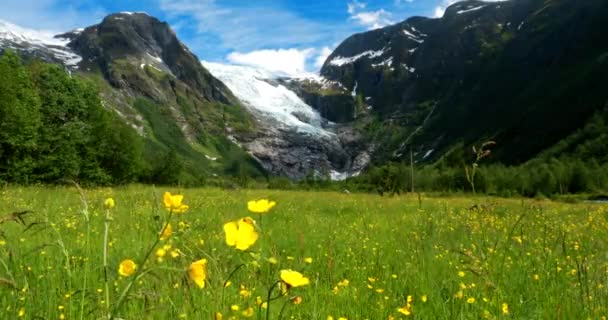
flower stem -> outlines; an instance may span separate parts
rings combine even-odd
[[[241,268],[245,266],[247,266],[243,263],[239,265],[229,274],[229,275],[223,283],[222,288],[221,301],[221,305],[223,309],[224,306],[224,292],[227,284],[235,273]]]
[[[109,320],[113,319],[115,313],[119,310],[127,295],[131,289],[134,282],[138,280],[141,275],[145,274],[144,268],[145,264],[152,253],[160,241],[160,236],[164,233],[170,222],[173,215],[173,210],[170,210],[166,223],[164,223],[159,236],[157,233],[154,243],[150,247],[147,252],[141,260],[138,270],[135,275],[122,293],[114,308]]]
[[[278,280],[280,281],[276,281],[270,288],[267,295],[267,301],[266,299],[267,304],[266,315],[266,320],[270,319],[269,318],[270,313],[271,297],[272,292],[277,285],[281,285],[279,284],[283,281]]]
[[[106,314],[105,317],[110,320],[110,300],[109,283],[109,279],[108,275],[109,271],[108,262],[108,237],[110,221],[110,210],[106,209],[105,225],[104,229],[103,250],[103,265],[104,271],[105,293],[105,310]]]

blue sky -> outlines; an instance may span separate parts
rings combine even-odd
[[[415,15],[433,17],[440,16],[444,7],[458,0],[328,0],[320,1],[298,0],[76,0],[0,0],[0,18],[24,27],[61,32],[98,23],[108,13],[126,11],[145,12],[169,23],[184,43],[202,60],[233,63],[263,67],[272,71],[291,73],[317,70],[324,59],[341,41],[352,34],[398,22]]]

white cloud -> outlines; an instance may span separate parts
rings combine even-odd
[[[435,7],[434,12],[434,17],[437,18],[441,18],[445,14],[445,10],[451,5],[453,4],[465,0],[443,0],[443,1],[440,5]],[[484,2],[497,2],[506,1],[508,0],[484,0]]]
[[[226,58],[230,63],[261,68],[274,73],[289,75],[294,75],[303,73],[307,71],[306,65],[308,60],[313,57],[316,50],[312,48],[302,49],[292,49],[263,50],[259,50],[245,53],[235,52],[230,53]]]
[[[369,29],[377,29],[393,23],[390,18],[390,14],[383,9],[377,10],[379,11],[361,12],[354,15],[350,18],[356,20],[360,24],[367,27]]]
[[[326,43],[332,43],[342,40],[354,31],[354,27],[338,22],[328,23],[302,17],[297,12],[291,11],[275,6],[263,6],[255,2],[244,2],[240,5],[227,6],[224,1],[208,0],[159,0],[161,9],[166,13],[169,21],[173,24],[185,20],[194,35],[183,32],[186,37],[185,41],[197,51],[207,52],[212,51],[216,52],[223,51],[222,56],[227,52],[249,52],[263,48],[291,48],[318,47]]]
[[[381,9],[374,11],[360,11],[367,7],[367,3],[363,3],[356,1],[348,3],[347,10],[350,16],[349,20],[355,20],[358,24],[363,26],[370,30],[380,28],[394,23],[391,19],[391,14],[383,9]]]
[[[366,3],[363,3],[355,0],[355,1],[352,2],[347,4],[348,12],[351,15],[355,14],[356,11],[358,11],[358,9],[365,9],[366,5]]]
[[[318,69],[320,69],[323,65],[327,59],[330,54],[334,51],[328,47],[323,47],[315,60],[314,67]]]

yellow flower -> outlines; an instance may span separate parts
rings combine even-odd
[[[163,202],[166,209],[173,212],[174,213],[182,213],[188,210],[190,206],[183,204],[182,203],[183,199],[183,195],[173,195],[169,192],[165,192],[163,196]]]
[[[426,301],[427,303],[428,297],[427,299],[427,295],[423,295],[421,298],[421,301],[425,303]]]
[[[111,209],[115,207],[115,200],[112,198],[106,198],[104,202],[104,207],[107,209]]]
[[[254,309],[251,307],[248,308],[242,311],[242,315],[245,317],[252,317],[254,313]]]
[[[503,303],[502,306],[502,313],[506,315],[510,314],[509,313],[509,307],[507,303]]]
[[[277,264],[278,262],[278,261],[275,257],[271,257],[267,259],[268,262],[272,264]]]
[[[163,248],[158,248],[155,253],[158,258],[163,258],[166,254],[166,250]]]
[[[465,277],[465,272],[463,271],[459,271],[458,274],[459,277]]]
[[[308,257],[304,259],[304,262],[308,264],[312,264],[313,260],[313,259],[312,257]]]
[[[23,307],[19,309],[18,313],[18,317],[23,317],[25,314],[25,310]]]
[[[246,250],[256,242],[258,238],[258,233],[256,232],[254,220],[248,217],[247,218],[243,218],[235,222],[229,222],[224,225],[224,229],[226,236],[226,241],[227,245],[236,247],[236,249],[244,251]]]
[[[270,201],[266,199],[261,199],[256,201],[254,200],[248,202],[248,210],[254,213],[266,213],[276,205],[276,201]]]
[[[397,309],[400,313],[406,316],[410,316],[412,313],[410,309],[409,305],[407,305]]]
[[[160,235],[160,240],[166,240],[170,238],[172,234],[173,233],[171,224],[169,223],[168,223]]]
[[[130,259],[127,259],[122,261],[119,265],[119,269],[118,271],[119,275],[126,277],[130,276],[134,273],[137,268],[137,266],[134,261]]]
[[[233,305],[230,307],[232,311],[237,311],[241,308],[239,306],[235,304],[236,305]]]
[[[207,275],[207,261],[206,259],[202,259],[192,263],[189,268],[188,273],[190,279],[194,281],[200,288],[204,288],[205,286],[205,282]]]
[[[349,282],[350,283],[348,279],[345,279],[341,281],[338,284],[338,286],[345,287],[349,286]]]
[[[297,287],[307,285],[310,283],[309,279],[305,277],[300,273],[296,271],[290,270],[281,270],[281,272],[280,277],[283,282],[289,286],[287,287]]]
[[[214,320],[223,320],[223,316],[222,313],[218,312],[216,312],[214,316]]]
[[[303,298],[301,296],[297,296],[293,298],[292,301],[293,304],[298,305],[302,303],[303,302]]]
[[[476,300],[474,297],[470,297],[465,301],[470,304],[474,304]]]

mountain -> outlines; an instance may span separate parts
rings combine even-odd
[[[145,141],[144,157],[149,166],[145,181],[196,183],[217,175],[237,175],[258,176],[267,175],[266,171],[238,144],[237,139],[253,133],[256,129],[254,120],[226,86],[201,65],[198,58],[179,40],[167,24],[145,14],[125,12],[109,15],[96,25],[54,36],[47,33],[24,29],[8,23],[0,23],[0,48],[16,51],[27,60],[36,58],[47,62],[62,64],[70,74],[94,83],[98,88],[103,104],[130,125]],[[170,174],[162,172],[174,167],[179,169]]]
[[[257,120],[262,130],[242,141],[244,147],[270,172],[299,179],[303,178],[310,174],[321,174],[336,180],[341,180],[349,176],[356,175],[368,165],[370,156],[365,143],[359,133],[348,126],[331,122],[331,117],[305,103],[295,92],[289,89],[291,83],[329,83],[329,81],[313,75],[309,75],[296,78],[281,78],[269,72],[249,67],[225,65],[216,63],[204,62],[203,65],[228,86]],[[347,100],[352,101],[350,95]]]
[[[264,175],[268,173],[300,179],[312,174],[341,179],[360,172],[369,162],[369,151],[357,131],[342,123],[352,120],[353,97],[339,83],[309,75],[297,80],[278,77],[270,73],[249,68],[201,62],[176,36],[167,23],[142,13],[123,12],[107,16],[99,24],[57,35],[25,29],[9,23],[0,23],[0,48],[15,50],[28,60],[36,58],[44,61],[63,65],[69,73],[94,81],[99,88],[103,103],[131,125],[147,142],[147,155],[153,172],[166,168],[170,153],[175,153],[180,161],[186,163],[184,171],[193,172],[188,179],[199,180],[208,175]],[[314,94],[318,91],[338,93],[334,96]],[[301,93],[308,92],[303,101],[292,89]]]
[[[98,24],[58,35],[25,29],[0,20],[0,50],[17,51],[26,61],[38,60],[61,65],[70,76],[96,84],[103,106],[114,113],[134,130],[145,143],[143,156],[148,167],[140,180],[158,183],[200,183],[217,176],[264,177],[270,174],[300,179],[312,175],[341,179],[356,175],[370,165],[381,165],[395,161],[409,161],[410,149],[418,163],[442,162],[459,166],[466,157],[463,150],[488,140],[497,141],[491,160],[508,164],[520,164],[540,155],[554,155],[584,149],[582,153],[603,160],[602,149],[596,145],[606,130],[599,128],[608,114],[608,94],[600,85],[608,80],[608,44],[603,41],[608,19],[608,2],[599,0],[515,0],[496,2],[468,0],[451,5],[442,18],[413,17],[394,25],[353,35],[342,42],[326,60],[319,75],[305,75],[288,78],[252,68],[201,62],[177,37],[168,24],[146,14],[126,12],[109,15]]]
[[[608,79],[608,43],[603,41],[608,24],[608,2],[600,0],[575,1],[565,0],[514,0],[502,2],[489,2],[469,0],[456,3],[448,8],[442,18],[413,17],[394,25],[354,35],[343,41],[327,59],[321,70],[322,76],[351,90],[371,109],[371,118],[365,125],[366,134],[377,147],[374,156],[375,163],[409,158],[409,149],[413,150],[417,161],[434,161],[463,147],[489,140],[498,141],[491,159],[510,164],[522,163],[565,138],[586,124],[593,115],[608,106],[608,92],[600,88]]]

